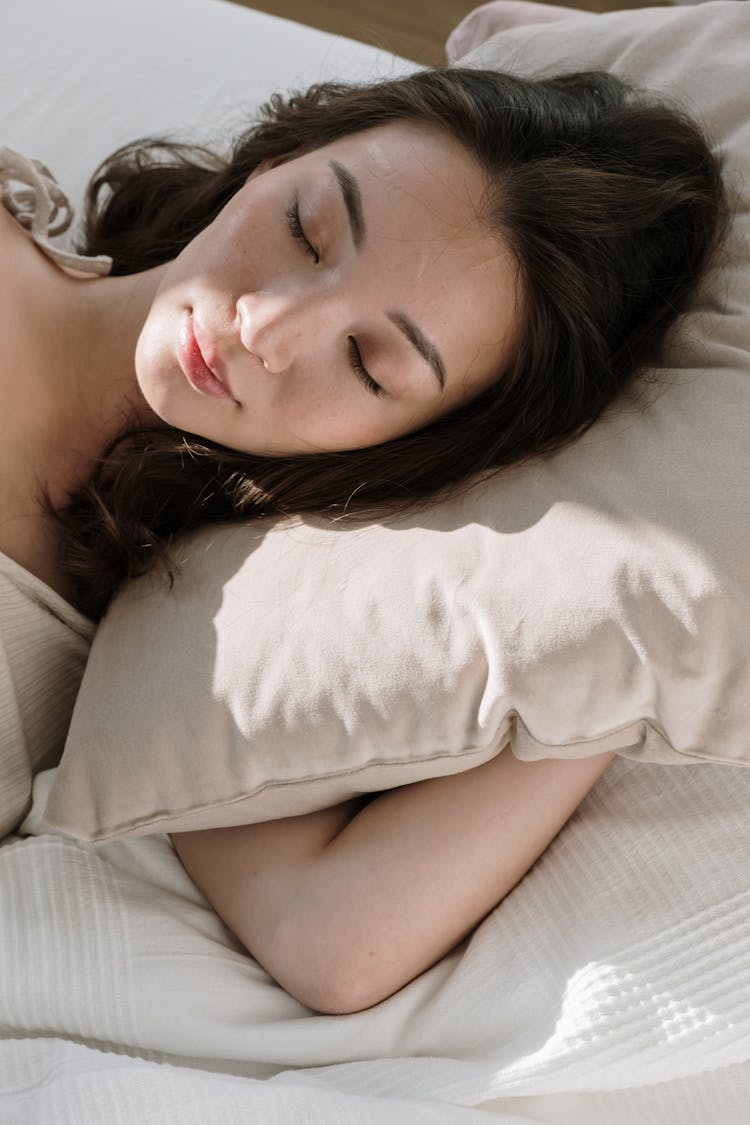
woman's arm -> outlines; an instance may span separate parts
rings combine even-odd
[[[364,1009],[392,994],[454,947],[508,893],[548,845],[611,760],[610,754],[574,761],[519,762],[507,748],[489,762],[459,774],[417,783],[387,792],[366,803],[354,801],[315,813],[251,826],[175,834],[174,845],[189,874],[240,941],[286,990],[316,1011],[343,1013]]]

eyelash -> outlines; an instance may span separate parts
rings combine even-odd
[[[366,388],[371,393],[376,396],[382,395],[383,389],[378,383],[373,380],[363,363],[360,351],[356,341],[354,337],[348,336],[347,341],[351,366]]]
[[[286,214],[289,229],[294,239],[299,242],[305,251],[317,265],[320,260],[320,256],[317,250],[308,239],[301,224],[299,209],[299,199],[296,195],[291,204],[287,209]]]
[[[286,212],[287,221],[291,235],[302,247],[315,264],[319,264],[320,258],[318,252],[307,237],[301,222],[299,210],[299,200],[296,195]],[[375,396],[380,396],[383,392],[382,387],[372,379],[363,362],[359,348],[354,337],[349,336],[347,340],[350,362],[352,368],[367,390]]]

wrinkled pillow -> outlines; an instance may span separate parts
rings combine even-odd
[[[750,417],[750,142],[746,47],[750,36],[750,6],[731,2],[600,15],[504,32],[471,56],[476,63],[533,75],[602,67],[674,97],[700,117],[725,156],[727,177],[740,194],[726,254],[665,350],[655,381],[642,381],[572,447],[509,472],[410,518],[354,527],[317,520],[204,529],[185,540],[181,574],[171,591],[154,576],[130,584],[119,594],[97,635],[46,814],[48,824],[85,839],[235,824],[306,812],[358,794],[469,768],[496,754],[508,740],[519,758],[580,757],[608,750],[655,763],[750,761],[750,521],[747,516],[748,424]]]
[[[454,66],[460,58],[484,43],[495,34],[513,27],[585,17],[587,13],[579,9],[543,3],[538,0],[490,0],[490,2],[471,10],[452,31],[446,43],[446,58]]]

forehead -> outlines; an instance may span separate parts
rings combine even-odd
[[[365,204],[370,211],[382,210],[395,218],[407,212],[412,218],[420,211],[449,232],[458,233],[466,226],[475,234],[481,225],[481,214],[489,177],[478,160],[450,135],[436,127],[406,121],[391,123],[349,135],[299,158],[311,167],[330,168],[331,162],[342,164],[355,176]]]

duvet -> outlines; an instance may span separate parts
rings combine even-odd
[[[618,759],[530,873],[462,946],[391,999],[365,1012],[339,1017],[314,1015],[286,994],[240,949],[187,878],[165,835],[88,846],[44,832],[40,819],[53,771],[36,778],[34,805],[20,832],[0,846],[0,1122],[4,1125],[94,1125],[288,1123],[455,1123],[475,1121],[637,1125],[677,1120],[683,1125],[746,1122],[750,1077],[750,828],[747,816],[750,773],[724,766],[640,766]]]

